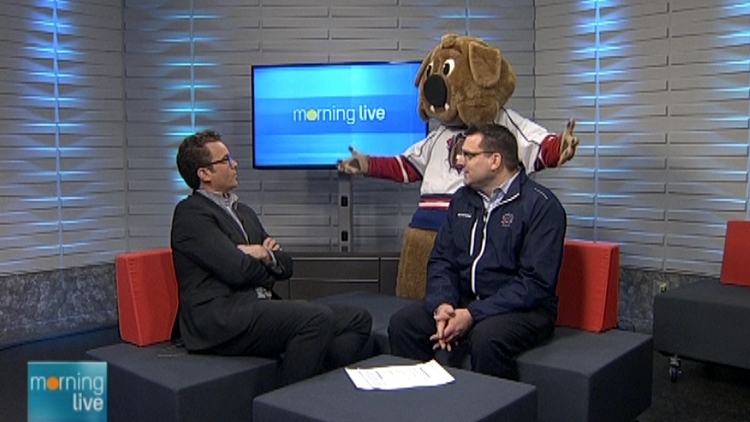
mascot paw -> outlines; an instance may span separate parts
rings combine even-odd
[[[545,138],[540,147],[539,155],[536,161],[534,170],[537,171],[547,168],[552,168],[559,167],[574,157],[579,142],[578,138],[572,133],[575,127],[575,120],[570,118],[563,133],[559,135],[550,135]]]
[[[366,155],[360,154],[353,146],[348,146],[352,156],[346,159],[337,161],[337,168],[339,172],[355,175],[362,174],[367,174],[369,169],[369,163]]]
[[[575,126],[575,119],[570,119],[567,124],[565,130],[562,135],[561,138],[559,153],[559,159],[557,165],[558,167],[575,157],[576,149],[579,143],[578,138],[573,133]]]

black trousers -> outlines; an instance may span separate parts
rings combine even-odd
[[[431,314],[425,310],[422,304],[412,304],[392,316],[388,329],[391,354],[422,361],[427,361],[434,358],[442,364],[459,367],[468,354],[471,359],[471,369],[476,372],[514,380],[518,380],[518,371],[515,356],[534,347],[551,336],[554,330],[555,322],[555,314],[544,308],[537,308],[532,310],[502,314],[490,317],[477,323],[457,341],[451,352],[433,350],[434,343],[428,338],[436,332],[436,323]]]
[[[284,386],[318,374],[324,371],[348,365],[357,360],[371,333],[372,319],[368,311],[360,308],[338,305],[326,305],[304,301],[272,300],[259,300],[253,304],[253,317],[245,333],[225,343],[205,351],[204,353],[224,355],[244,355],[271,358],[281,358],[281,377]]]

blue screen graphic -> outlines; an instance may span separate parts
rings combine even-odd
[[[397,63],[370,63],[252,66],[253,94],[253,163],[255,168],[334,168],[336,161],[350,156],[348,145],[367,155],[398,155],[426,135],[426,124],[417,113],[418,90],[412,83],[421,63],[416,62]]]

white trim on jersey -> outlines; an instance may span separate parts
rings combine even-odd
[[[401,156],[397,156],[397,161],[399,165],[403,179],[403,183],[409,183],[410,181],[408,177],[408,173],[407,172],[403,161],[404,159],[405,158]]]

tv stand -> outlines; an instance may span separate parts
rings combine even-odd
[[[380,292],[389,295],[395,295],[396,282],[399,258],[399,251],[395,250],[363,249],[357,248],[347,251],[340,251],[337,247],[303,246],[290,246],[286,251],[290,253],[294,261],[294,274],[290,280],[276,282],[274,290],[285,299],[302,300],[309,300],[341,293],[356,291]]]
[[[352,250],[352,186],[351,175],[339,172],[338,174],[339,184],[338,209],[338,238],[339,250],[342,252],[348,252]]]

